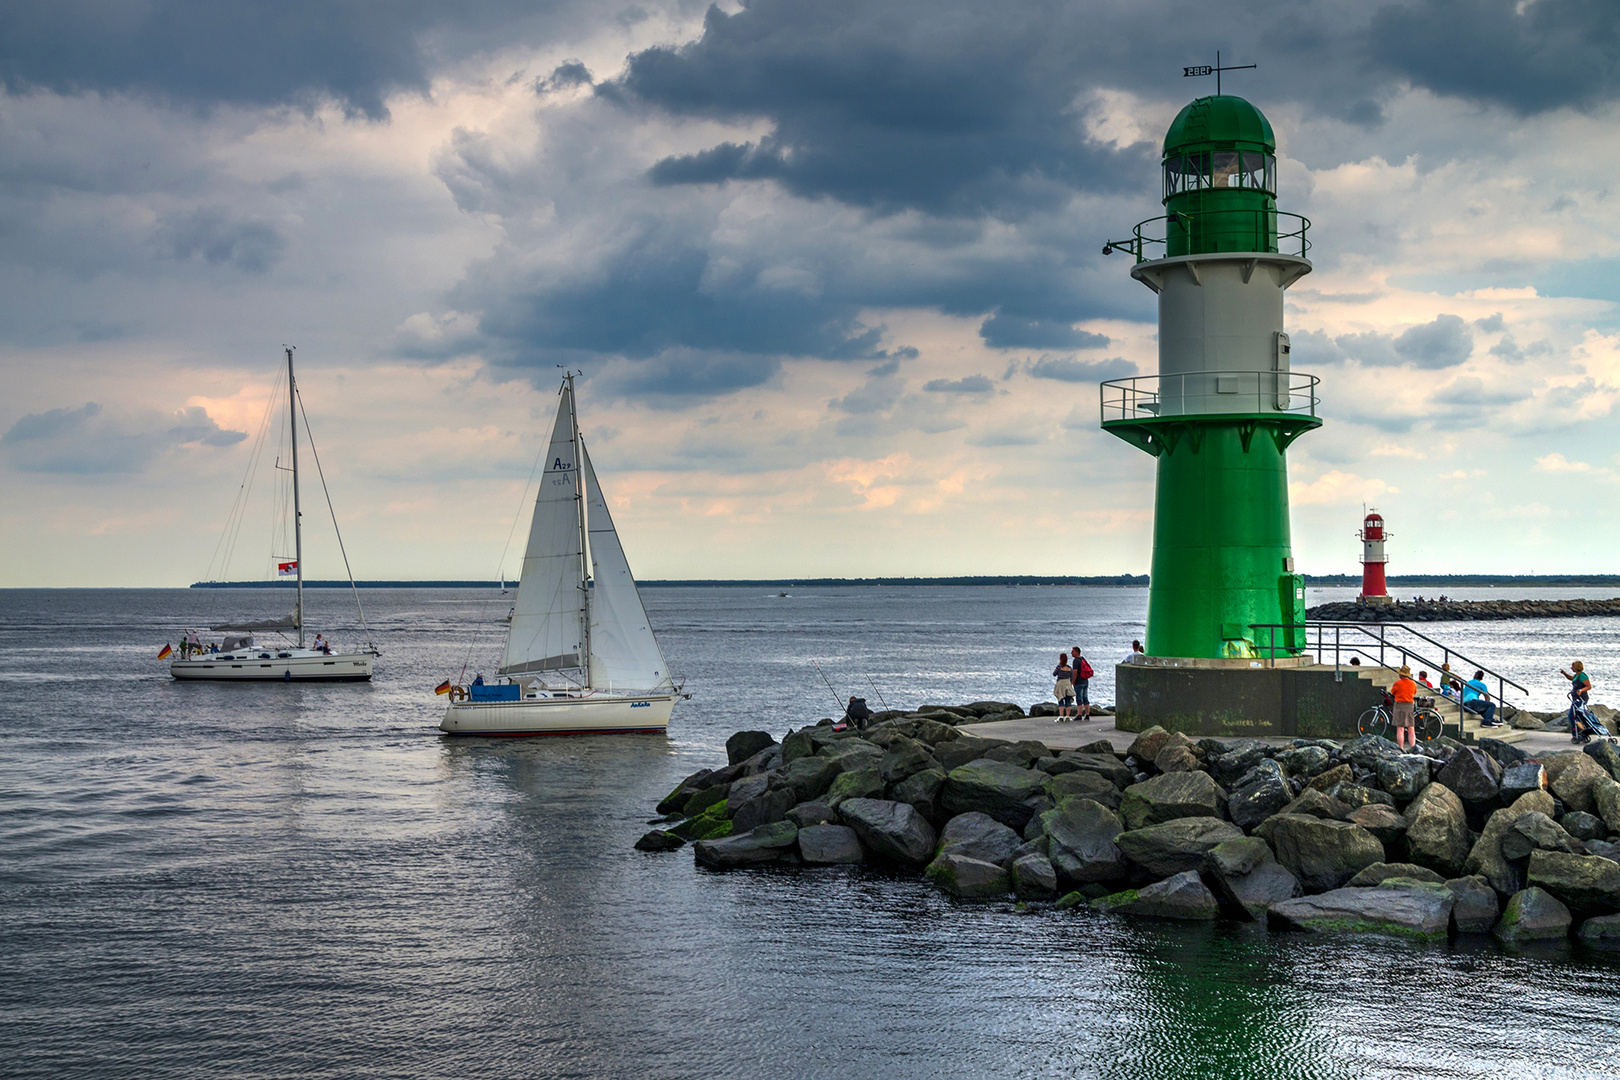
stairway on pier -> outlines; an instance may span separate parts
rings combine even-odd
[[[1433,696],[1435,710],[1440,713],[1446,734],[1470,744],[1483,736],[1506,743],[1522,741],[1527,732],[1505,725],[1494,728],[1485,727],[1477,715],[1462,709],[1458,699],[1446,697],[1419,684],[1420,696]],[[1381,689],[1389,690],[1399,676],[1397,670],[1387,667],[1370,665],[1353,668],[1357,673]]]

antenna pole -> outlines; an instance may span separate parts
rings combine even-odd
[[[303,615],[303,596],[304,574],[301,551],[301,517],[298,466],[298,452],[296,403],[296,387],[293,363],[293,347],[284,347],[287,361],[289,386],[289,412],[291,431],[292,482],[294,507],[296,589],[295,616],[297,631],[297,645],[301,650],[305,645],[305,633]]]

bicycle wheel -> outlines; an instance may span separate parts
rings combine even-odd
[[[1362,736],[1373,735],[1388,738],[1389,720],[1388,714],[1379,706],[1372,706],[1362,713],[1358,721],[1358,733]]]
[[[1425,743],[1431,742],[1440,737],[1443,732],[1443,720],[1441,716],[1436,710],[1426,708],[1417,710],[1414,715],[1415,725],[1415,732],[1417,739]]]

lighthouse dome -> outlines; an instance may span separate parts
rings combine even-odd
[[[1169,127],[1163,145],[1165,158],[1193,151],[1207,151],[1221,149],[1255,149],[1274,155],[1276,146],[1273,128],[1262,112],[1247,100],[1233,95],[1216,95],[1196,99],[1183,108]]]

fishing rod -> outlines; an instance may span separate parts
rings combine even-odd
[[[832,694],[836,703],[840,709],[846,709],[844,702],[840,699],[838,694],[822,670],[817,662],[813,660],[812,663]]]
[[[865,675],[868,680],[885,711],[891,711],[884,700],[882,695],[875,682],[869,674]]]

